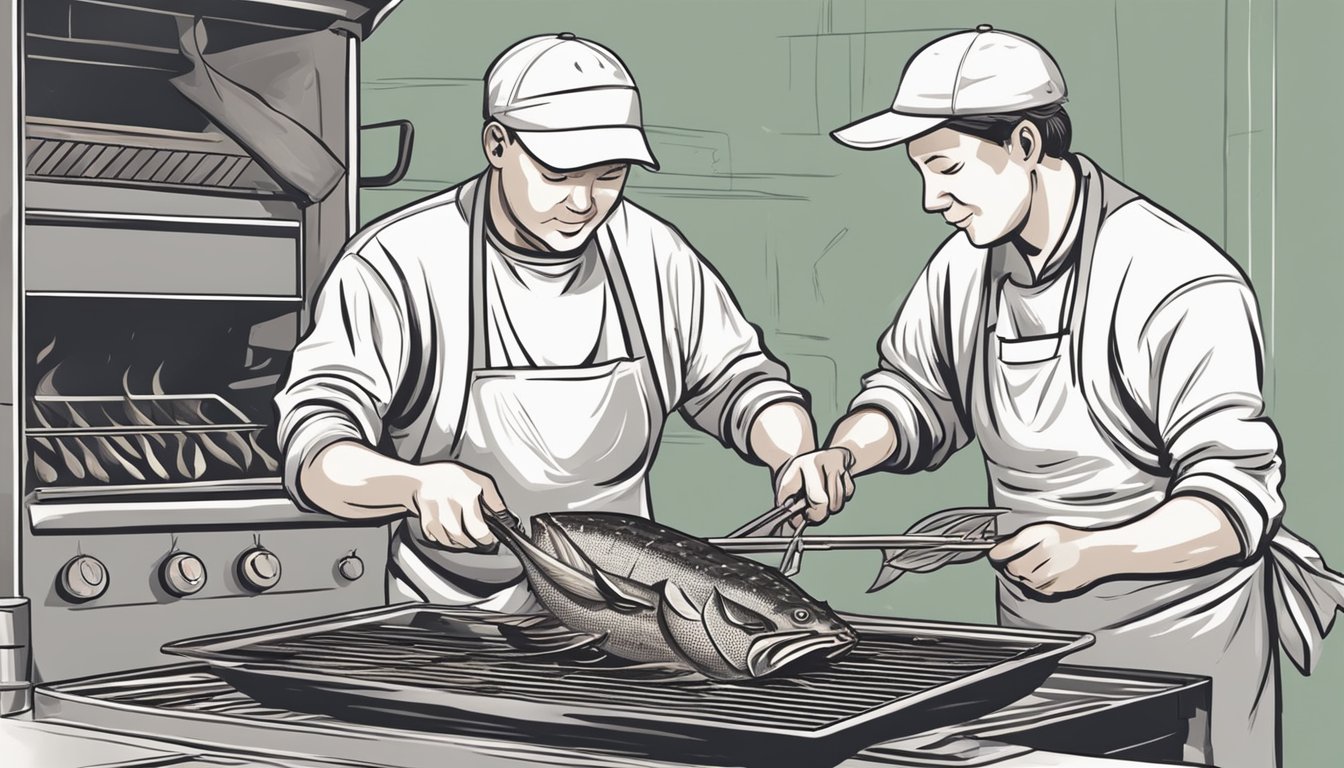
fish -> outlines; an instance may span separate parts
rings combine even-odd
[[[485,521],[498,540],[517,555],[537,601],[561,624],[591,647],[629,662],[679,668],[719,682],[767,678],[798,667],[803,661],[835,661],[857,646],[859,634],[826,604],[811,597],[776,570],[749,559],[732,555],[713,545],[646,518],[616,513],[550,513],[532,517],[528,534],[512,514],[487,510]]]

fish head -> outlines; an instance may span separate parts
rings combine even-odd
[[[748,669],[753,677],[763,677],[807,659],[823,658],[836,661],[858,644],[858,633],[824,603],[800,595],[795,598],[779,600],[765,615],[774,628],[756,634],[748,647],[746,661]]]
[[[765,677],[805,660],[841,658],[858,643],[857,633],[828,606],[795,590],[779,592],[735,588],[735,584],[713,589],[704,609],[703,621],[713,644],[730,664],[753,678]]]

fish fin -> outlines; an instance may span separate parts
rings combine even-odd
[[[562,564],[592,579],[596,588],[604,597],[605,602],[618,611],[627,613],[656,608],[658,595],[655,591],[646,586],[603,570],[596,565],[572,540],[560,527],[553,524],[544,514],[533,519],[533,543],[540,549],[550,554]]]
[[[561,528],[551,523],[547,516],[543,515],[533,519],[534,537],[544,537],[549,546],[545,547],[561,562],[582,573],[591,574],[597,569],[592,562],[573,542]]]
[[[726,623],[751,632],[763,632],[772,629],[770,623],[756,612],[729,598],[723,596],[716,587],[712,592],[705,614],[712,608]]]
[[[607,597],[607,601],[614,609],[624,612],[635,612],[641,610],[651,610],[657,607],[657,593],[647,587],[625,578],[595,568],[592,575],[599,590]]]
[[[670,609],[683,619],[697,622],[701,621],[701,615],[681,588],[669,581],[664,581],[662,591],[663,605]]]
[[[713,639],[701,613],[696,609],[684,591],[669,581],[664,581],[661,586],[662,598],[658,613],[659,624],[669,648],[688,665],[706,677],[717,680],[728,680],[741,679],[747,675],[729,663]]]
[[[501,636],[513,646],[525,651],[536,652],[532,655],[543,655],[568,652],[593,647],[605,640],[606,636],[577,632],[567,627],[557,618],[549,614],[493,615],[478,620],[495,627]]]
[[[533,577],[533,572],[556,586],[560,590],[573,597],[591,602],[605,604],[609,599],[600,589],[592,576],[577,570],[541,549],[517,529],[504,523],[492,514],[487,514],[484,519],[494,535],[517,555],[529,572],[529,578]]]

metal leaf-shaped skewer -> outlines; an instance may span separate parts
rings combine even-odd
[[[988,552],[988,547],[973,549],[930,548],[883,549],[883,563],[873,584],[867,591],[871,593],[887,587],[906,572],[930,572],[946,565],[971,562]],[[993,542],[997,541],[997,520],[1005,509],[968,508],[946,510],[935,513],[919,521],[907,531],[907,535],[954,537],[968,541]]]

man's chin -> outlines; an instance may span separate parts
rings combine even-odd
[[[556,253],[565,253],[578,250],[585,246],[592,233],[588,227],[576,232],[568,233],[553,231],[544,238],[544,242]]]

